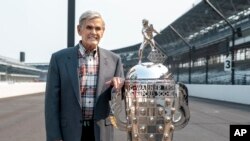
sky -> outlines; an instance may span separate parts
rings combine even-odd
[[[20,52],[25,52],[25,63],[48,63],[52,53],[67,47],[67,8],[68,0],[1,0],[0,11],[0,56],[2,56],[18,60]],[[77,26],[79,16],[86,10],[94,10],[100,12],[104,19],[106,24],[105,34],[100,43],[100,47],[110,50],[121,48],[140,43],[142,40],[141,30],[142,26],[141,20],[145,18],[149,20],[149,23],[153,24],[155,29],[159,32],[165,28],[201,1],[201,0],[140,0],[76,0],[75,22]],[[75,44],[77,44],[80,39],[77,33],[75,31]]]

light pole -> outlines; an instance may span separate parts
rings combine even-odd
[[[188,80],[189,84],[191,84],[191,66],[192,56],[192,52],[193,46],[189,43],[188,43],[184,37],[171,25],[169,26],[171,30],[175,32],[184,42],[189,48],[189,67],[188,71],[189,75],[189,79]]]
[[[68,24],[67,33],[67,47],[73,47],[75,43],[74,44],[75,40],[74,42],[75,38],[74,39],[75,35],[75,0],[68,0],[68,20],[67,24],[68,22],[67,26]]]
[[[235,70],[234,55],[235,39],[236,30],[232,24],[227,20],[229,19],[226,19],[222,13],[217,9],[213,5],[209,0],[202,0],[211,7],[225,22],[229,25],[232,30],[232,47],[230,48],[231,56],[231,61],[232,59],[231,64],[231,84],[234,85],[235,83]]]

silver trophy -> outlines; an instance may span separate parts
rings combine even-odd
[[[124,91],[113,91],[111,98],[110,104],[111,110],[111,114],[110,118],[113,125],[119,129],[127,132],[128,137],[128,141],[173,141],[173,131],[184,128],[187,125],[190,118],[190,112],[188,106],[188,93],[187,89],[185,85],[181,83],[176,83],[173,78],[167,67],[162,64],[166,58],[165,54],[157,44],[149,54],[148,58],[150,62],[141,63],[141,57],[139,56],[139,63],[130,69],[127,74],[124,85]],[[125,111],[125,121],[121,116],[123,111]],[[125,106],[123,106],[122,101],[123,101],[122,97],[124,97],[125,102]],[[141,48],[139,51],[139,55],[142,55]],[[125,107],[125,110],[122,108]]]

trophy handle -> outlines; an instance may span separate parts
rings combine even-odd
[[[176,100],[178,101],[176,107],[177,107],[175,112],[173,116],[173,121],[175,128],[175,130],[178,130],[184,128],[188,123],[190,119],[190,111],[188,105],[188,91],[187,87],[183,84],[182,83],[178,83],[176,89],[177,87],[177,95]]]
[[[110,104],[110,108],[111,110],[110,115],[109,117],[112,124],[115,128],[117,128],[122,131],[127,131],[127,122],[120,119],[120,115],[122,111],[122,91],[120,90],[115,90],[114,87],[111,91],[111,99],[109,103]]]

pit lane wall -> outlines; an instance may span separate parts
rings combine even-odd
[[[185,84],[188,88],[189,92],[189,96],[204,98],[209,99],[224,101],[242,104],[250,105],[250,85],[209,85],[191,84]]]
[[[18,96],[24,95],[35,94],[45,92],[45,88],[46,84],[45,82],[13,82],[0,82],[0,98],[4,98]]]
[[[190,84],[184,84],[188,87],[189,95],[190,96],[204,98],[209,99],[218,100],[237,103],[250,105],[250,85],[210,85]],[[39,82],[27,83],[29,82],[23,83],[14,83],[0,82],[0,98],[3,98],[17,96],[25,95],[34,94],[45,92],[45,88],[46,84],[45,82]]]

